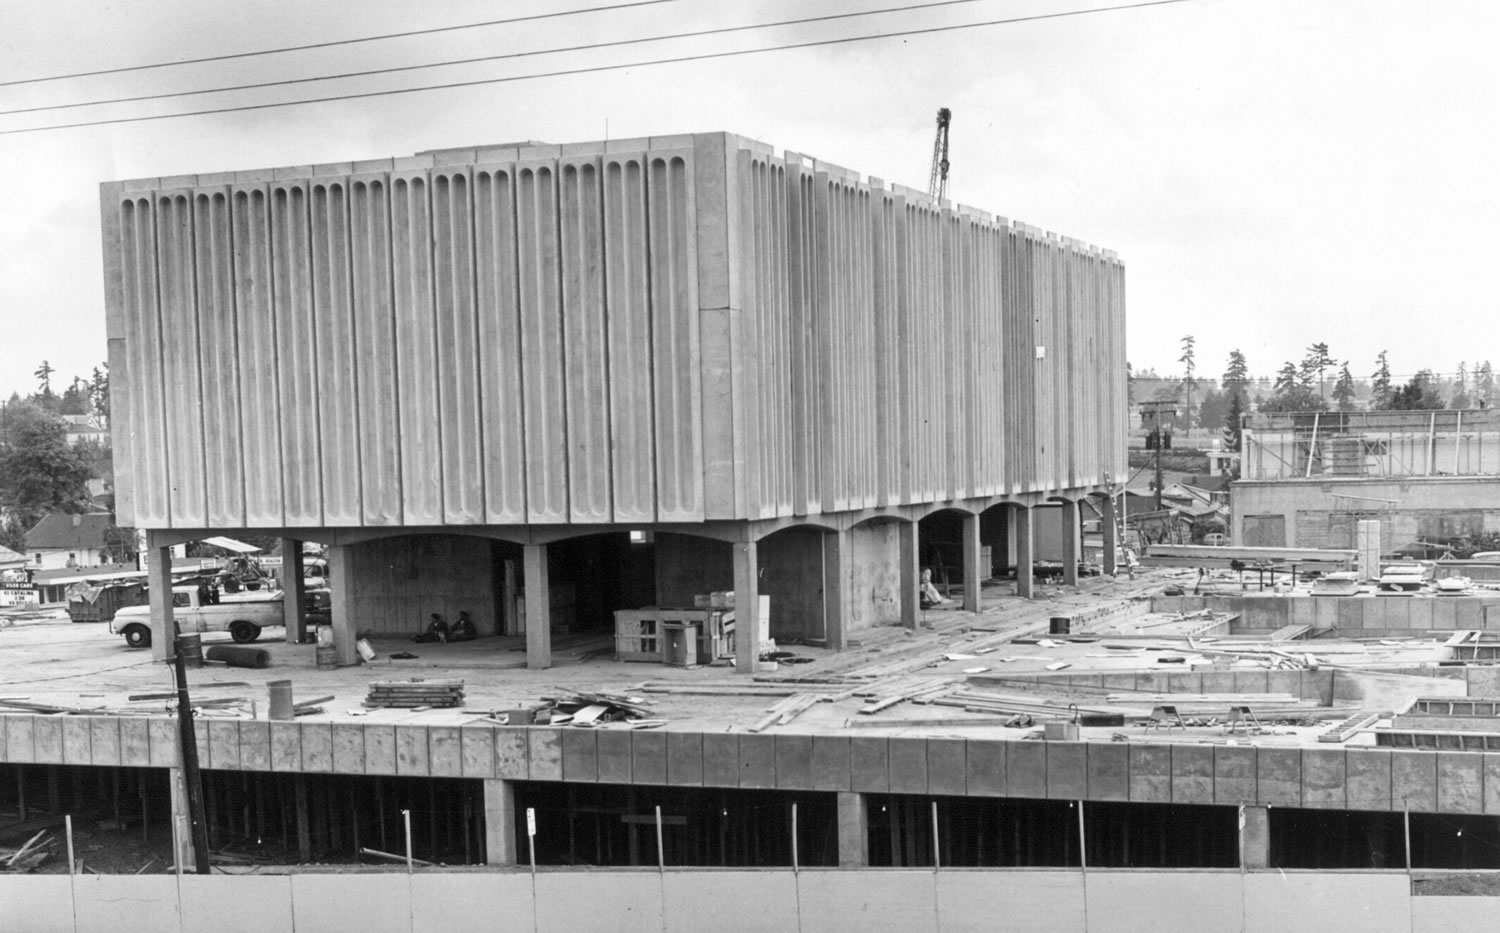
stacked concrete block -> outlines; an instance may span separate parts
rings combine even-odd
[[[1122,472],[1124,402],[1123,268],[1113,256],[1092,247],[732,135],[706,134],[571,145],[459,150],[398,159],[107,184],[102,191],[111,359],[117,378],[120,508],[140,528],[318,527],[651,523],[790,518],[982,497],[1086,488]]]

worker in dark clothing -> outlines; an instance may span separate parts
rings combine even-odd
[[[454,642],[474,640],[477,636],[476,628],[467,611],[460,611],[458,620],[453,625],[447,641]]]
[[[412,640],[418,643],[445,642],[449,641],[449,628],[441,614],[433,613],[430,617],[429,625],[426,631],[412,636]]]

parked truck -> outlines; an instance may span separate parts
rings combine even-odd
[[[182,633],[228,632],[237,644],[257,641],[264,627],[285,625],[282,595],[266,598],[220,600],[217,588],[211,584],[175,585],[172,596],[174,622]],[[151,611],[149,605],[123,607],[116,612],[109,626],[110,632],[124,636],[127,645],[133,648],[148,647],[152,642]]]

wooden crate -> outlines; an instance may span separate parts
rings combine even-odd
[[[663,660],[660,621],[651,610],[621,610],[615,612],[615,660],[620,661],[636,661],[659,662]]]
[[[705,663],[721,658],[732,658],[734,651],[735,614],[733,610],[718,609],[646,607],[638,610],[620,610],[615,612],[615,660],[663,662],[662,623],[695,624],[698,628],[698,662]]]

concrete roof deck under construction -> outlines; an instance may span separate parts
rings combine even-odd
[[[656,768],[641,757],[663,755],[664,781],[713,785],[905,788],[912,791],[1321,806],[1391,808],[1394,790],[1426,775],[1433,808],[1490,813],[1500,809],[1500,755],[1441,762],[1421,751],[1374,749],[1372,713],[1392,714],[1418,696],[1498,696],[1493,667],[1456,664],[1443,638],[1282,642],[1223,634],[1227,616],[1150,614],[1147,597],[1174,574],[1160,570],[1135,580],[1096,578],[1037,602],[1004,597],[1004,584],[985,594],[992,608],[980,614],[932,609],[917,633],[884,626],[843,654],[793,645],[790,650],[810,663],[783,664],[752,679],[725,670],[616,662],[600,639],[560,644],[553,670],[527,670],[520,639],[491,638],[463,644],[416,644],[376,639],[374,662],[342,670],[316,667],[313,646],[266,641],[273,663],[263,670],[206,666],[189,674],[195,701],[239,700],[201,709],[197,728],[208,768],[470,775],[476,764],[467,726],[494,726],[479,774],[522,779],[649,781]],[[5,634],[32,679],[13,678],[3,699],[43,709],[10,708],[0,722],[0,760],[160,765],[158,743],[174,741],[165,700],[130,701],[129,696],[168,689],[169,671],[157,664],[59,658],[52,643],[27,650],[27,625]],[[542,697],[604,692],[642,699],[665,724],[645,731],[612,722],[591,728],[496,726],[491,713],[543,706]],[[464,680],[466,703],[453,709],[367,709],[362,705],[371,682],[414,678]],[[297,699],[321,697],[322,712],[268,724],[264,683],[290,679]],[[1366,755],[1388,756],[1378,788],[1354,779],[1343,745]],[[1082,724],[1042,743],[1044,722],[1074,719]],[[1473,793],[1445,791],[1447,766],[1461,765],[1458,784]],[[1051,619],[1073,619],[1073,632],[1053,636]],[[1176,706],[1182,722],[1151,713],[1160,705]],[[1329,729],[1347,721],[1350,732],[1330,745]],[[1328,767],[1338,772],[1337,795],[1320,775]],[[1249,706],[1251,715],[1232,722],[1234,706]],[[608,759],[624,749],[624,768]]]

